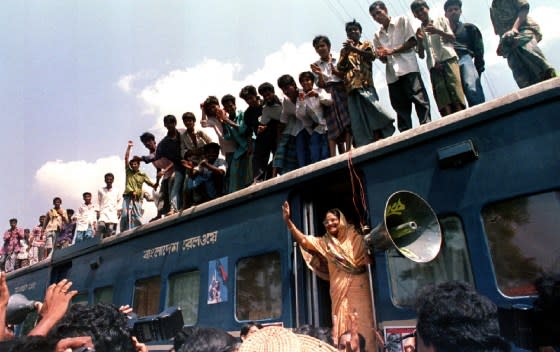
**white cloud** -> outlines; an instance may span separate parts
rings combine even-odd
[[[134,74],[130,74],[120,78],[117,83],[117,86],[127,93],[130,93],[133,82],[136,77]]]
[[[219,98],[228,93],[237,97],[241,88],[249,83],[256,86],[266,81],[275,84],[277,78],[283,74],[290,73],[297,81],[297,75],[301,72],[309,69],[309,64],[316,60],[316,54],[312,48],[311,43],[307,42],[297,46],[291,43],[286,43],[277,51],[265,57],[263,66],[244,77],[238,77],[243,65],[237,62],[221,62],[217,60],[205,58],[195,66],[172,71],[154,80],[142,88],[131,74],[120,79],[118,84],[121,89],[127,93],[138,91],[137,97],[146,107],[145,113],[154,116],[156,126],[161,128],[161,117],[168,114],[173,114],[179,118],[186,111],[194,112],[196,116],[200,117],[200,104],[208,95],[214,95]],[[238,97],[238,107],[243,109],[247,105]]]
[[[543,39],[540,45],[546,47],[547,45],[560,39],[560,31],[557,30],[557,25],[556,21],[560,18],[560,8],[549,7],[545,6],[540,6],[531,10],[530,15],[540,26],[543,33]]]

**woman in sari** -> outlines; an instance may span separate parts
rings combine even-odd
[[[302,249],[302,253],[308,265],[318,276],[330,282],[330,295],[332,303],[333,330],[338,332],[336,338],[349,330],[347,323],[347,317],[351,315],[353,311],[359,312],[360,316],[358,324],[358,330],[366,339],[366,351],[375,351],[374,329],[372,315],[372,309],[367,270],[366,266],[368,262],[366,250],[362,236],[348,223],[340,210],[334,209],[327,211],[323,224],[325,225],[326,232],[322,237],[308,236],[304,235],[292,222],[290,208],[288,202],[283,202],[283,218],[289,230]],[[326,265],[318,265],[318,263],[327,261]]]

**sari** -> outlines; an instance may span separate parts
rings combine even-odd
[[[309,268],[321,278],[330,282],[330,295],[332,303],[332,314],[337,316],[336,328],[339,336],[350,329],[347,323],[347,316],[355,310],[359,313],[358,322],[358,331],[366,338],[366,351],[376,351],[373,329],[372,309],[367,268],[367,255],[363,237],[357,232],[353,226],[347,224],[344,214],[340,213],[338,238],[327,233],[321,237],[307,236],[306,239],[312,248],[309,252],[300,247],[305,261]]]

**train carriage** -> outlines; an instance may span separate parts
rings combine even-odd
[[[414,327],[415,317],[413,303],[416,290],[428,284],[452,280],[468,281],[500,307],[503,335],[521,347],[531,345],[531,332],[524,317],[535,298],[533,281],[545,271],[558,270],[560,240],[555,230],[560,227],[560,118],[560,79],[554,79],[335,157],[311,165],[107,239],[92,239],[71,247],[55,251],[49,263],[8,274],[8,285],[12,292],[22,292],[37,300],[49,284],[68,277],[80,293],[75,301],[131,304],[139,315],[156,314],[169,306],[181,306],[185,325],[212,326],[235,332],[248,320],[294,327],[304,324],[330,325],[330,301],[327,285],[307,269],[281,217],[281,203],[286,200],[291,204],[294,222],[308,234],[323,234],[322,219],[327,209],[338,207],[358,226],[383,223],[387,198],[402,190],[413,192],[427,201],[435,212],[441,226],[443,241],[437,257],[428,263],[417,263],[406,258],[395,248],[373,252],[374,263],[371,275],[378,328]]]

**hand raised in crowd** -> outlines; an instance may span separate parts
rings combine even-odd
[[[321,75],[322,73],[321,68],[316,64],[311,64],[310,67],[311,71],[316,74]]]
[[[355,47],[355,43],[352,39],[348,39],[342,44],[343,50],[344,50],[348,52],[355,51],[358,49]]]
[[[73,283],[64,278],[59,283],[50,285],[47,289],[43,305],[39,313],[42,317],[41,321],[30,331],[28,335],[33,336],[31,335],[45,336],[56,323],[64,316],[73,297],[78,294],[78,290],[68,291]]]
[[[94,350],[94,345],[91,336],[81,336],[79,337],[64,338],[58,341],[55,347],[55,352],[65,352],[70,350],[73,351],[78,349],[83,348]]]
[[[134,144],[133,141],[129,140],[127,144],[128,149],[129,148],[132,148]]]
[[[119,307],[119,312],[120,312],[126,315],[131,315],[129,314],[133,313],[133,308],[128,305],[123,305]]]
[[[358,321],[359,317],[357,312],[355,311],[347,316],[347,327],[350,332],[349,339],[347,334],[343,337],[342,337],[338,347],[339,350],[343,350],[346,352],[360,352],[358,326]]]
[[[133,346],[137,352],[147,352],[149,351],[147,346],[143,343],[140,343],[135,336],[131,336],[132,340]]]

